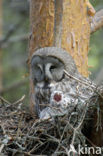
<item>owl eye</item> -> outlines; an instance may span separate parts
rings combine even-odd
[[[44,77],[44,74],[42,69],[42,65],[38,64],[36,65],[34,65],[33,68],[32,72],[32,76],[34,80],[34,82],[39,82],[43,81]]]
[[[56,66],[52,65],[50,68],[50,71],[53,71],[51,70],[56,69]]]

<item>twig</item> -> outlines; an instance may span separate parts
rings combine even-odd
[[[28,33],[29,34],[24,34],[17,36],[11,37],[8,41],[7,43],[11,43],[20,41],[27,40],[30,34]]]
[[[73,136],[72,140],[71,145],[73,145],[75,140],[76,134],[76,132],[77,134],[80,128],[83,123],[84,119],[85,118],[88,105],[88,99],[85,105],[86,106],[83,113],[81,122],[80,123],[76,128],[74,128]]]
[[[0,124],[1,127],[4,135],[6,134],[6,132],[3,124]]]
[[[91,34],[95,32],[101,28],[102,26],[103,28],[103,9],[102,9],[96,13],[92,20],[91,27]]]
[[[90,84],[83,80],[81,80],[71,75],[65,70],[64,69],[64,73],[69,77],[83,84],[84,84],[89,87],[93,89],[95,93],[96,92],[103,100],[103,95],[101,94],[101,90],[99,90],[98,86],[94,85],[91,81],[91,84]]]
[[[17,149],[8,148],[8,152],[9,151],[13,153],[17,153],[21,154],[19,153],[24,154],[28,156],[32,156],[27,152],[25,152],[21,150]]]
[[[48,134],[45,135],[50,138],[52,138],[47,140],[53,140],[51,141],[55,142],[59,143],[60,142],[59,139],[56,138]]]
[[[0,97],[1,101],[2,101],[10,105],[12,104],[1,96]]]
[[[20,42],[24,41],[28,40],[28,39],[30,35],[31,34],[21,34],[23,35],[13,36],[15,37],[10,37],[6,42],[2,44],[2,48],[4,48],[8,46],[8,45],[12,43],[18,42],[22,41]],[[5,40],[3,39],[2,37],[1,41]]]
[[[15,111],[10,113],[11,114],[4,115],[0,115],[0,117],[6,118],[9,117],[13,116],[18,113],[16,109]]]
[[[17,31],[18,28],[21,27],[22,23],[23,25],[23,20],[20,21],[20,22],[11,26],[8,31],[4,38],[5,39],[0,40],[0,47],[2,48],[4,46],[5,42],[7,42],[11,36],[12,36],[15,31]]]
[[[16,105],[20,103],[24,100],[26,96],[24,94],[20,99],[13,103],[12,105]]]
[[[5,145],[3,143],[0,147],[0,153],[1,153]]]
[[[96,85],[90,84],[86,82],[75,77],[71,75],[65,70],[64,69],[64,73],[69,77],[72,78],[77,81],[90,87],[91,88],[96,89],[97,88]]]

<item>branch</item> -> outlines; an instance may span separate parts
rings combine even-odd
[[[20,23],[14,25],[13,26],[12,24],[8,31],[3,40],[0,40],[0,48],[2,45],[3,44],[9,40],[9,39],[17,29],[20,25]]]
[[[11,103],[5,99],[1,96],[0,95],[0,100],[10,105],[11,105]]]
[[[10,26],[10,27],[7,33],[3,39],[0,39],[0,48],[4,47],[3,46],[10,38],[22,25],[23,23],[23,18],[20,22]]]
[[[1,95],[7,92],[9,92],[14,89],[16,88],[17,90],[17,88],[22,86],[26,84],[28,80],[29,79],[25,79],[21,80],[17,82],[15,82],[15,83],[11,85],[6,88],[2,89],[0,92]]]
[[[8,45],[12,43],[21,42],[27,40],[29,38],[30,34],[28,33],[29,34],[24,34],[12,37],[11,37],[5,42],[3,42],[2,47],[3,48],[7,47]],[[5,39],[1,39],[0,42],[4,40]]]
[[[29,33],[25,34],[24,34],[13,37],[9,39],[8,43],[19,42],[19,41],[23,41],[28,39],[30,35]]]
[[[92,20],[91,25],[91,34],[95,32],[101,28],[102,26],[103,28],[103,9],[102,9],[96,13]]]

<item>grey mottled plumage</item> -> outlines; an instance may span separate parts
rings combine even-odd
[[[60,48],[54,47],[45,47],[47,48],[42,48],[35,51],[32,57],[31,62],[31,66],[32,78],[34,85],[34,90],[35,95],[33,95],[36,105],[36,111],[37,115],[41,118],[46,118],[57,115],[62,115],[68,112],[72,112],[72,110],[77,108],[78,107],[78,103],[84,105],[86,100],[87,99],[92,96],[93,92],[93,90],[84,84],[81,83],[65,75],[64,70],[65,70],[71,75],[79,79],[80,80],[84,80],[88,81],[80,75],[73,59],[68,52]]]

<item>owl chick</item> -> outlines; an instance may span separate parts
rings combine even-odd
[[[70,75],[71,75],[79,79],[80,80],[87,80],[81,76],[77,69],[77,68],[73,59],[68,52],[60,48],[54,47],[47,47],[36,50],[34,53],[31,60],[31,72],[32,78],[31,76],[34,86],[34,95],[33,95],[35,103],[34,108],[36,111],[37,116],[42,119],[48,118],[57,115],[62,115],[68,112],[72,112],[73,109],[78,105],[78,101],[84,105],[84,104],[86,100],[87,99],[93,95],[93,90],[86,85],[82,84],[78,81],[67,76],[64,72],[65,69]]]

